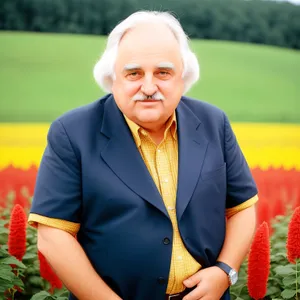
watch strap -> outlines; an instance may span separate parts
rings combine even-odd
[[[215,265],[216,266],[220,268],[221,268],[228,276],[232,268],[230,266],[223,262],[217,261]]]

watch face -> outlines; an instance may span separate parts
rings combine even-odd
[[[231,280],[231,285],[234,285],[238,280],[238,274],[235,270],[231,269],[229,274],[230,282]]]

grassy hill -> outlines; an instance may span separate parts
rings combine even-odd
[[[20,33],[12,32],[0,32],[0,122],[49,122],[65,111],[95,100],[105,94],[96,84],[93,78],[92,71],[94,64],[105,47],[105,37],[57,34]],[[200,61],[201,79],[193,88],[188,95],[214,104],[225,110],[233,122],[287,122],[300,123],[300,52],[272,47],[227,42],[194,40],[191,44]]]

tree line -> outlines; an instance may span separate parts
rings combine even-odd
[[[0,30],[50,32],[107,35],[116,24],[133,12],[142,9],[150,10],[171,11],[180,21],[190,38],[226,40],[272,45],[296,49],[300,49],[300,7],[286,2],[279,2],[264,0],[163,0],[53,0],[0,0]]]

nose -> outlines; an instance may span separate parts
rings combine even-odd
[[[153,78],[152,76],[148,76],[147,78],[146,76],[142,85],[141,90],[145,95],[150,96],[151,96],[156,93],[158,89],[156,84],[153,82]]]

